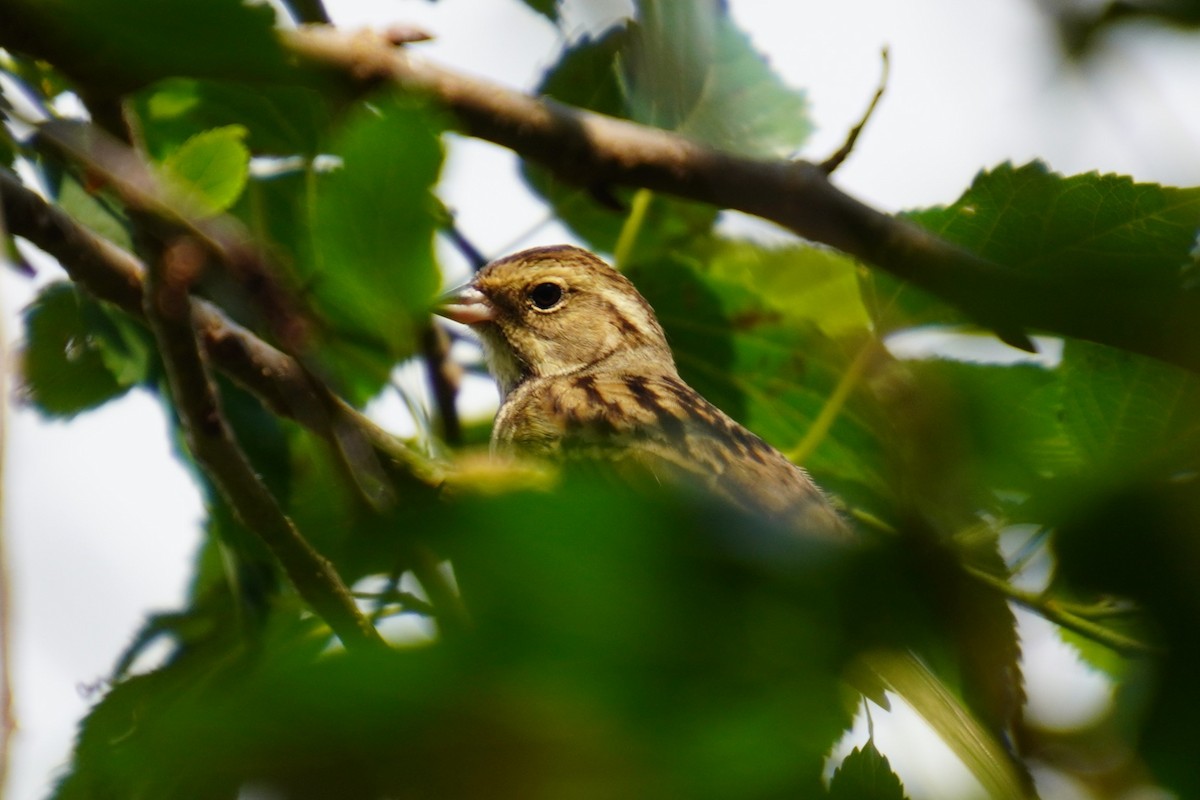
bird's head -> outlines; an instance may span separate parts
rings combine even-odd
[[[455,292],[437,313],[471,326],[481,337],[491,370],[505,395],[524,379],[572,373],[614,358],[642,357],[664,362],[674,370],[670,350],[652,309],[628,279],[591,253],[576,247],[565,245],[533,248],[492,262],[482,269],[468,286]]]

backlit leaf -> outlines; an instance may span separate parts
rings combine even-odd
[[[244,142],[246,129],[238,124],[202,132],[191,137],[167,157],[163,164],[164,173],[180,189],[186,192],[206,211],[214,214],[228,209],[238,198],[245,187],[248,175],[250,153]]]
[[[37,408],[46,415],[70,417],[122,395],[145,375],[145,354],[132,339],[123,339],[121,333],[92,300],[70,284],[60,282],[47,286],[25,313],[26,341],[21,364],[24,390]],[[118,352],[123,351],[124,359],[118,358]]]
[[[907,797],[900,780],[894,773],[888,760],[875,746],[871,739],[861,747],[856,747],[843,761],[835,771],[830,782],[828,797],[832,800],[903,800]]]
[[[439,128],[422,108],[407,101],[385,99],[373,106],[364,106],[351,116],[333,142],[333,152],[343,161],[339,169],[317,176],[311,263],[301,262],[299,280],[310,289],[309,300],[329,327],[325,365],[351,397],[361,401],[374,394],[387,378],[392,364],[414,352],[417,326],[424,318],[441,281],[433,259],[433,239],[441,210],[430,192],[443,162]]]

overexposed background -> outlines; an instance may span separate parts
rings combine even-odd
[[[891,48],[892,70],[887,94],[837,181],[848,192],[887,211],[953,202],[981,168],[1040,158],[1062,173],[1097,171],[1130,174],[1139,180],[1185,186],[1200,184],[1200,108],[1194,98],[1200,82],[1200,49],[1194,36],[1146,27],[1127,29],[1105,39],[1084,70],[1061,61],[1052,30],[1032,0],[845,0],[835,3],[730,0],[732,14],[790,84],[808,89],[817,130],[804,154],[819,160],[836,149],[861,115],[879,79],[881,47]],[[75,725],[93,702],[86,688],[106,676],[148,611],[179,607],[199,540],[200,496],[171,454],[162,411],[141,391],[67,423],[45,421],[16,401],[12,384],[5,387],[7,440],[3,512],[8,566],[3,578],[12,597],[13,683],[20,729],[13,748],[9,800],[43,797],[68,756]],[[411,22],[437,36],[418,48],[430,59],[516,87],[531,88],[566,38],[597,31],[630,4],[613,0],[565,2],[563,33],[514,0],[326,0],[336,23],[346,27]],[[521,187],[511,154],[489,144],[453,137],[441,191],[468,237],[490,257],[509,248],[563,240],[562,229],[546,228],[517,241],[547,214]],[[1043,724],[1071,727],[1102,710],[1110,692],[1105,680],[1081,667],[1041,620],[1021,615],[1032,714]],[[913,735],[901,708],[891,723],[875,714],[877,739],[894,761],[912,798],[960,798],[972,792],[970,779],[929,736]],[[19,314],[38,286],[61,275],[53,265],[40,261],[37,281],[0,271],[0,304],[9,360],[20,336]],[[1045,800],[1087,798],[1087,792],[1058,775],[1038,774]],[[378,403],[379,417],[394,429],[404,425],[395,401]]]

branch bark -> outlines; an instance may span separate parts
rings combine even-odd
[[[499,144],[547,168],[565,181],[583,186],[614,184],[641,187],[752,214],[775,222],[809,240],[829,245],[941,297],[1012,344],[1030,347],[1025,328],[1082,338],[1150,355],[1200,371],[1200,293],[1179,291],[1168,295],[1148,289],[1136,276],[1085,276],[1016,270],[987,261],[902,219],[882,213],[837,189],[820,166],[804,161],[758,160],[725,154],[664,131],[562,105],[433,65],[369,32],[346,34],[332,29],[312,28],[281,33],[287,46],[304,59],[338,73],[366,91],[385,83],[426,97],[455,114],[464,133]]]
[[[331,442],[337,442],[339,425],[353,425],[392,473],[406,476],[427,487],[437,487],[444,479],[442,468],[417,454],[398,439],[317,384],[316,380],[297,360],[271,346],[227,318],[220,310],[205,301],[192,299],[192,315],[197,334],[213,364],[276,413],[293,420]],[[138,258],[82,226],[23,185],[11,172],[0,169],[0,198],[8,231],[33,243],[57,259],[73,280],[97,297],[136,317],[144,319],[143,304],[145,267]]]
[[[302,598],[331,628],[348,650],[385,646],[382,639],[370,621],[359,612],[352,596],[331,563],[318,553],[294,526],[243,454],[221,412],[218,393],[210,377],[193,324],[190,285],[201,270],[206,256],[198,244],[184,235],[160,251],[148,270],[144,300],[145,314],[159,346],[174,401],[194,457],[211,478],[245,526],[267,545]]]

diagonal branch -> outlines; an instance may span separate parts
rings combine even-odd
[[[87,122],[55,119],[37,125],[37,144],[85,170],[91,181],[101,181],[116,192],[128,208],[141,213],[140,221],[160,234],[169,235],[182,230],[214,256],[214,262],[222,267],[239,283],[262,313],[272,333],[288,352],[295,353],[304,349],[308,325],[276,274],[274,267],[242,224],[231,215],[208,213],[187,188],[164,179],[135,150],[98,126]]]
[[[332,565],[301,535],[246,459],[222,415],[217,390],[210,377],[193,322],[190,286],[201,270],[206,254],[189,237],[180,237],[156,254],[148,271],[144,299],[145,314],[159,346],[174,401],[194,458],[211,478],[245,526],[259,536],[275,556],[298,593],[329,626],[349,650],[384,646],[373,624],[359,612],[352,596]]]
[[[1016,270],[990,262],[943,240],[905,220],[882,213],[837,189],[821,166],[803,161],[759,160],[726,154],[667,132],[537,98],[433,65],[369,32],[348,35],[331,29],[312,28],[281,33],[286,45],[303,58],[342,75],[364,92],[385,83],[424,96],[455,114],[464,133],[502,145],[552,171],[562,180],[584,186],[617,184],[649,189],[752,214],[778,223],[806,239],[827,244],[939,296],[1012,343],[1028,345],[1023,329],[1032,328],[1113,345],[1200,370],[1200,292],[1153,293],[1134,277],[1096,275],[1083,282],[1078,275]]]
[[[405,477],[427,487],[438,487],[445,477],[441,467],[427,460],[321,386],[297,360],[276,349],[227,318],[220,310],[205,301],[192,299],[192,314],[197,333],[214,365],[276,413],[293,420],[327,440],[337,441],[337,426],[352,425],[396,477]],[[109,302],[135,317],[142,318],[145,268],[139,259],[75,222],[72,218],[21,184],[13,174],[0,168],[0,201],[9,233],[26,239],[56,258],[72,278],[99,299]]]
[[[196,243],[181,236],[153,260],[145,284],[144,309],[160,350],[174,400],[193,456],[215,483],[243,523],[267,545],[302,598],[332,629],[348,650],[384,645],[375,627],[360,613],[336,569],[302,537],[241,451],[224,417],[192,323],[191,283],[202,268],[204,255]]]

